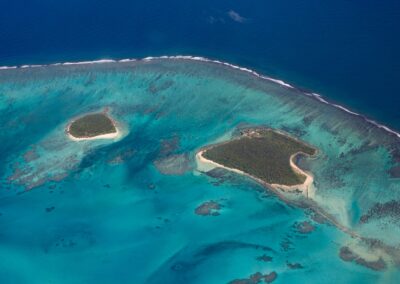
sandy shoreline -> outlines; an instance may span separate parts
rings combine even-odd
[[[310,173],[303,170],[296,165],[294,161],[297,155],[303,154],[308,155],[302,152],[298,152],[290,156],[290,165],[293,170],[297,173],[306,177],[306,178],[303,184],[294,185],[290,186],[278,184],[272,184],[272,186],[283,189],[286,191],[300,190],[306,197],[309,197],[310,193],[310,189],[313,183],[314,179],[313,175]]]
[[[111,139],[117,139],[121,137],[122,136],[120,132],[117,128],[117,131],[114,133],[105,134],[92,137],[85,137],[79,138],[72,136],[68,131],[67,134],[69,139],[73,141],[79,141],[94,140]]]
[[[312,201],[312,196],[309,195],[309,190],[312,186],[314,178],[311,174],[302,170],[293,162],[293,158],[302,152],[295,153],[290,158],[290,164],[294,170],[307,176],[306,181],[302,184],[290,186],[277,184],[270,184],[262,180],[240,170],[224,166],[204,157],[203,154],[209,147],[200,149],[196,154],[197,169],[200,171],[208,171],[218,167],[249,177],[267,188],[275,192],[279,198],[289,204],[293,204],[302,208],[307,208],[311,210],[316,214],[320,216],[325,220],[329,222],[347,234],[348,234],[354,238],[361,240],[366,240],[364,238],[354,231],[338,222],[334,217],[330,215]],[[284,194],[287,193],[295,192],[299,190],[305,198],[298,200],[290,198]]]
[[[306,181],[302,184],[290,186],[277,184],[270,184],[249,174],[237,169],[227,167],[208,159],[203,156],[203,153],[212,146],[209,147],[203,148],[196,153],[196,157],[197,169],[200,171],[208,171],[218,167],[249,177],[267,188],[275,192],[279,198],[289,204],[293,204],[302,208],[307,208],[313,211],[313,212],[332,224],[342,231],[359,240],[366,240],[362,236],[349,228],[341,224],[332,216],[326,212],[313,201],[313,192],[310,197],[309,191],[312,186],[314,179],[311,173],[301,170],[292,160],[299,154],[304,154],[301,152],[295,153],[290,158],[290,165],[295,171],[306,176]],[[287,193],[295,192],[299,190],[305,198],[298,200],[290,198],[284,194]]]
[[[290,165],[295,172],[300,174],[306,176],[306,180],[303,184],[293,185],[292,186],[277,184],[272,184],[265,182],[265,181],[251,175],[240,170],[234,168],[230,168],[223,165],[215,162],[204,157],[203,154],[208,149],[202,149],[196,153],[196,159],[197,165],[199,170],[208,171],[214,168],[219,167],[251,178],[263,185],[276,190],[282,190],[286,192],[292,192],[298,190],[307,197],[309,193],[309,189],[312,185],[314,178],[310,173],[304,171],[297,166],[292,160],[299,154],[303,154],[302,152],[294,153],[290,158]]]

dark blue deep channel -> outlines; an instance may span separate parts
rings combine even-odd
[[[157,0],[142,1],[116,0],[79,0],[61,1],[47,0],[13,1],[1,0],[0,5],[0,65],[14,65],[108,58],[140,57],[162,55],[199,55],[227,61],[255,69],[261,72],[287,81],[295,85],[309,89],[393,128],[400,130],[400,98],[397,85],[400,80],[400,1],[344,0],[331,1],[309,0],[254,0],[238,1],[206,0],[198,1],[176,0],[169,1]]]

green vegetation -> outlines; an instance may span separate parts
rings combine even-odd
[[[240,170],[264,181],[270,184],[294,185],[303,183],[306,177],[295,172],[290,165],[290,157],[294,154],[300,152],[310,155],[314,155],[316,150],[302,142],[285,135],[269,129],[259,129],[255,130],[248,130],[239,138],[225,143],[214,146],[206,150],[203,154],[205,158],[228,167]]]
[[[76,138],[89,138],[101,135],[115,133],[117,132],[113,122],[106,114],[102,113],[97,113],[93,114],[89,114],[82,117],[72,122],[69,128],[69,134]]]

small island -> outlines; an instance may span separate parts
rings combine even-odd
[[[306,194],[313,181],[312,175],[300,169],[294,162],[295,158],[299,155],[313,156],[317,152],[315,148],[286,134],[267,128],[258,128],[242,131],[239,137],[229,141],[207,147],[197,153],[197,158],[198,162],[216,167],[221,167],[242,174],[249,176],[264,184],[274,188],[278,188],[286,190],[296,190]]]
[[[68,135],[72,140],[77,141],[83,140],[104,139],[111,139],[115,138],[119,136],[119,132],[115,122],[104,112],[100,113],[93,113],[85,115],[71,122],[68,126],[66,131]]]

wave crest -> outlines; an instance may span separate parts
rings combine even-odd
[[[254,70],[236,65],[226,62],[207,58],[199,56],[181,55],[177,55],[175,56],[168,56],[146,57],[141,59],[127,58],[118,60],[110,59],[104,59],[89,61],[67,62],[57,63],[38,65],[39,64],[32,65],[10,66],[0,66],[0,70],[20,69],[31,68],[35,68],[55,66],[81,65],[111,63],[123,63],[139,61],[149,61],[163,59],[191,60],[195,61],[199,61],[223,65],[238,70],[249,73],[259,78],[273,82],[280,85],[285,88],[296,89],[295,87],[284,81],[260,74]],[[400,133],[363,115],[352,111],[340,105],[325,100],[320,94],[303,92],[302,93],[307,96],[312,97],[325,104],[330,105],[345,112],[362,118],[369,123],[395,136],[400,139]]]

